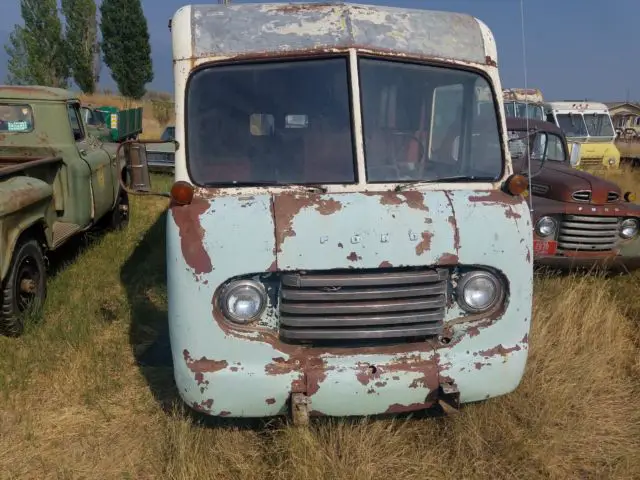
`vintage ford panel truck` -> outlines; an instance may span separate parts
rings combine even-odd
[[[533,253],[531,219],[525,196],[526,178],[513,174],[508,148],[495,41],[489,27],[472,16],[445,12],[349,4],[293,4],[192,5],[179,8],[172,20],[176,113],[175,177],[167,220],[167,275],[170,340],[179,395],[193,408],[215,416],[260,417],[290,414],[295,422],[307,422],[310,415],[340,416],[408,412],[439,405],[446,410],[513,391],[521,381],[527,357],[532,305]],[[144,154],[129,159],[133,172],[144,172]],[[130,152],[143,152],[145,142],[132,142]]]
[[[574,145],[569,155],[569,146],[561,129],[549,122],[516,118],[507,118],[511,155],[516,171],[527,172],[530,158],[534,237],[534,260],[536,264],[560,268],[597,266],[633,269],[640,267],[640,239],[638,235],[640,224],[640,205],[629,202],[636,196],[631,192],[624,192],[614,183],[588,173],[572,168],[571,163],[576,161],[580,154],[581,144]],[[526,140],[530,143],[527,155]]]
[[[46,296],[46,282],[45,253],[58,248],[74,235],[95,226],[121,227],[128,222],[128,197],[121,185],[124,163],[116,161],[115,155],[108,153],[95,138],[89,137],[81,115],[79,100],[66,90],[35,86],[0,86],[0,248],[1,297],[0,328],[6,335],[20,335],[23,331],[24,313],[31,307],[38,307]]]

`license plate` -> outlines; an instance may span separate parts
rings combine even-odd
[[[552,240],[542,240],[534,239],[534,255],[544,255],[546,256],[555,255],[557,248],[557,242]]]

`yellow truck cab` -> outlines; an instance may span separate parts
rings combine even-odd
[[[619,168],[621,154],[614,143],[616,136],[607,106],[603,103],[562,101],[560,102],[548,102],[544,103],[547,120],[555,124],[563,130],[568,141],[582,144],[580,158],[575,168],[592,171],[615,168]]]

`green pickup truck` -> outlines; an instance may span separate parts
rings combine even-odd
[[[127,193],[122,187],[127,175],[124,161],[118,161],[111,145],[102,143],[88,133],[88,129],[83,119],[79,99],[70,91],[39,86],[0,86],[0,331],[6,335],[17,336],[23,333],[25,315],[31,308],[40,306],[46,297],[46,277],[45,256],[60,247],[75,235],[93,228],[122,228],[128,224],[129,205]]]
[[[96,107],[89,105],[81,105],[81,113],[89,133],[103,142],[109,142],[118,143],[132,139],[137,139],[138,135],[143,132],[142,123],[143,107],[138,107],[120,110],[116,107],[110,106],[104,106]]]

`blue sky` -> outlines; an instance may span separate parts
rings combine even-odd
[[[573,99],[586,99],[610,101],[630,99],[640,101],[640,63],[637,58],[637,20],[640,16],[640,0],[524,0],[528,87],[540,87],[548,100]],[[364,3],[455,11],[472,14],[485,22],[492,30],[496,38],[502,83],[506,87],[522,87],[524,83],[524,68],[522,58],[522,36],[519,0],[366,0]],[[174,12],[190,0],[142,0],[149,27],[155,78],[148,88],[153,90],[172,91],[171,40],[167,25]],[[0,20],[0,42],[4,43],[14,24],[21,23],[19,0],[0,0],[3,4]],[[0,48],[0,83],[6,79],[6,57]],[[114,87],[107,68],[103,67],[101,85],[107,87]],[[208,3],[203,0],[193,3]],[[233,3],[248,3],[238,0]]]

